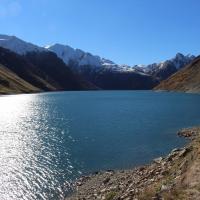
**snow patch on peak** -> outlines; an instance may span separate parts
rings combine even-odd
[[[0,35],[0,46],[2,47],[10,50],[21,55],[23,55],[27,53],[27,52],[38,51],[44,51],[45,49],[36,45],[26,42],[14,36],[2,35]]]
[[[104,58],[102,58],[102,61],[103,65],[116,65],[114,62]]]
[[[92,55],[91,53],[85,52],[79,49],[75,49],[67,45],[57,44],[53,44],[55,45],[48,46],[45,48],[57,54],[58,57],[61,58],[67,65],[71,61],[75,63],[79,66],[89,65],[90,66],[94,67],[107,66],[116,65],[115,63],[107,59],[102,58],[98,56]]]
[[[69,61],[72,60],[76,60],[77,58],[77,56],[75,52],[76,52],[74,48],[73,50],[73,48],[69,46],[56,43],[57,44],[47,46],[45,47],[46,49],[51,51],[57,54],[57,56],[63,60],[66,64],[69,64]]]

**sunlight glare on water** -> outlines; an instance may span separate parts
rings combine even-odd
[[[59,176],[59,173],[63,173],[56,170],[56,165],[59,165],[59,149],[55,150],[59,145],[62,145],[62,137],[55,136],[55,130],[60,128],[49,127],[48,118],[48,113],[50,113],[44,102],[39,100],[36,95],[15,95],[11,96],[5,96],[0,98],[0,110],[1,114],[0,119],[0,200],[21,199],[48,199],[53,198],[55,194],[60,199],[64,198],[57,178],[54,177]],[[52,142],[46,142],[48,136],[48,134],[52,134]],[[65,152],[65,158],[69,161],[67,152]],[[55,193],[52,193],[53,189]]]

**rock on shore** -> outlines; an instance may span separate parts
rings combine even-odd
[[[162,159],[162,157],[154,159],[151,164],[129,170],[125,170],[98,172],[89,176],[84,176],[75,182],[75,193],[65,199],[70,200],[141,200],[146,200],[151,199],[158,200],[173,199],[177,200],[190,199],[200,200],[200,128],[191,128],[189,129],[184,129],[178,132],[179,136],[190,138],[191,142],[186,147],[172,150],[170,154]]]

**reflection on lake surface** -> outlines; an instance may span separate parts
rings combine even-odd
[[[64,153],[62,150],[63,143],[72,142],[70,137],[68,137],[68,121],[58,116],[49,115],[49,113],[53,114],[46,102],[36,95],[20,95],[16,96],[8,96],[0,98],[0,111],[1,109],[0,130],[0,195],[1,199],[49,199],[56,196],[62,198],[62,188],[60,188],[60,181],[68,180],[67,174],[71,175],[73,170],[71,164],[67,146],[66,145]],[[59,122],[65,125],[63,128],[59,126]],[[60,165],[60,160],[64,158],[63,163]],[[62,164],[66,167],[62,169]],[[51,120],[51,116],[55,117]],[[51,124],[48,123],[52,120]]]
[[[200,110],[199,105],[200,99],[200,95],[175,93],[157,93],[146,91],[141,92],[125,91],[109,91],[105,92],[71,92],[4,96],[0,97],[0,200],[21,199],[63,199],[69,187],[70,182],[83,173],[88,173],[97,170],[121,168],[126,168],[141,164],[148,162],[153,158],[167,153],[170,149],[183,144],[184,140],[179,139],[174,133],[180,128],[200,124]]]

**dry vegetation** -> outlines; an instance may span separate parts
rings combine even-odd
[[[37,88],[33,86],[19,77],[8,69],[2,65],[0,65],[0,94],[4,94],[23,93],[38,92],[41,91]]]
[[[174,200],[196,200],[200,199],[200,129],[198,128],[193,129],[195,133],[198,133],[192,141],[188,146],[189,151],[182,156],[176,159],[168,173],[165,177],[156,183],[147,187],[143,194],[139,195],[139,199],[152,199],[152,197],[157,197],[157,199]]]
[[[199,57],[196,59],[190,64],[184,68],[173,75],[168,79],[162,82],[157,86],[154,88],[157,90],[179,91],[190,92],[200,92],[200,57]]]

